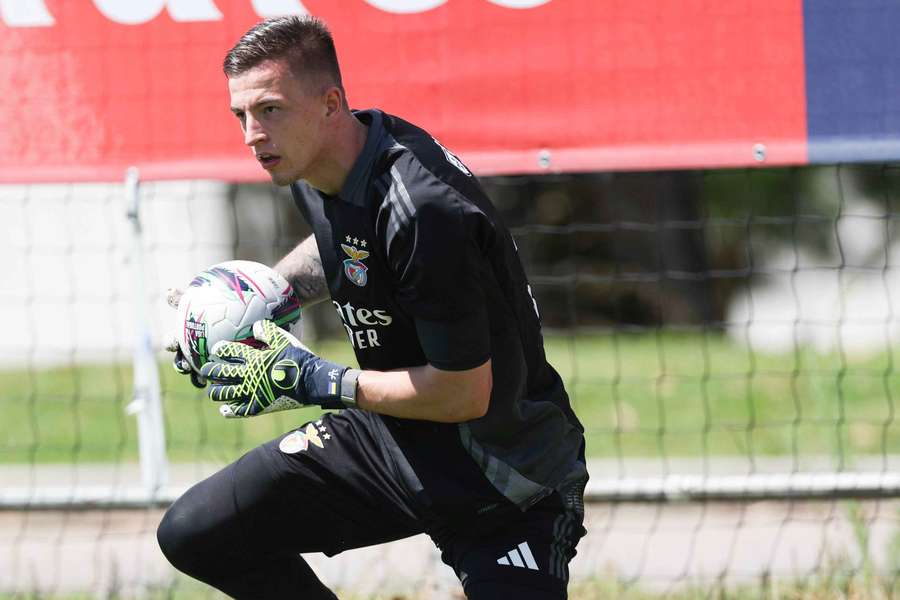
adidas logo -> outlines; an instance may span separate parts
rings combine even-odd
[[[527,568],[531,570],[539,570],[527,542],[523,542],[496,561],[498,564],[523,568]]]

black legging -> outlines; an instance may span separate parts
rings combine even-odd
[[[214,587],[235,598],[255,600],[301,598],[311,600],[336,600],[336,596],[324,586],[288,539],[294,536],[295,524],[283,522],[285,514],[295,514],[299,522],[316,517],[302,514],[302,507],[287,507],[283,496],[272,492],[272,478],[260,452],[251,452],[238,461],[194,486],[173,504],[165,515],[158,529],[157,535],[160,546],[167,559],[181,571]],[[273,536],[272,531],[280,531],[283,535]]]

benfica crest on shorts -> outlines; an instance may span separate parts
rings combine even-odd
[[[283,453],[292,454],[305,451],[312,445],[322,448],[326,447],[325,446],[324,440],[329,440],[331,436],[321,420],[315,422],[307,425],[305,430],[298,429],[284,437],[279,444],[279,448]]]
[[[368,257],[370,253],[364,250],[360,250],[353,246],[345,244],[341,244],[341,248],[349,258],[343,261],[345,274],[351,282],[360,287],[365,286],[367,282],[367,273],[368,267],[362,261]]]

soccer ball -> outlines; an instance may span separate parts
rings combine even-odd
[[[179,347],[193,369],[197,371],[209,360],[210,351],[218,341],[239,341],[258,347],[263,345],[252,337],[252,324],[259,320],[268,319],[285,328],[299,322],[301,311],[300,303],[292,288],[281,275],[266,265],[251,261],[233,260],[216,264],[198,274],[191,282],[181,297],[178,306],[177,330]]]

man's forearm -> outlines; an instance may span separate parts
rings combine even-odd
[[[466,371],[441,371],[430,365],[386,372],[365,370],[359,373],[357,380],[356,403],[359,408],[400,418],[452,423],[467,421],[483,416],[488,408],[492,386],[491,360],[480,366]]]
[[[288,280],[303,305],[309,306],[328,297],[328,290],[320,257],[314,236],[310,235],[298,245],[275,265],[274,269]]]

